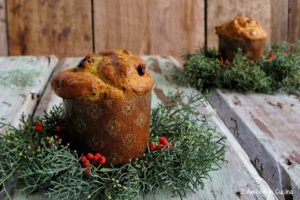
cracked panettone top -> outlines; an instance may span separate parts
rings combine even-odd
[[[141,95],[150,91],[153,87],[154,81],[144,61],[138,56],[133,54],[129,51],[125,50],[108,50],[98,53],[100,54],[91,54],[87,56],[74,68],[68,69],[59,73],[53,77],[51,84],[53,89],[57,95],[65,99],[82,99],[97,100],[105,98],[106,99],[121,99],[133,95]]]
[[[253,19],[246,17],[236,17],[235,19],[220,26],[216,26],[216,34],[220,36],[224,36],[230,38],[238,39],[242,39],[246,38],[250,40],[254,40],[265,39],[267,38],[267,34],[265,30],[261,27],[260,23]]]

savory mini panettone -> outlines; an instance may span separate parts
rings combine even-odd
[[[246,17],[236,17],[235,19],[220,26],[216,27],[216,33],[219,37],[219,50],[224,58],[231,60],[236,52],[238,48],[242,49],[244,53],[249,57],[247,58],[254,60],[258,60],[262,54],[264,50],[266,38],[267,38],[267,34],[265,30],[261,26],[258,22],[253,19]]]
[[[98,54],[90,54],[79,63],[77,67],[58,73],[52,80],[52,86],[55,92],[63,98],[66,115],[66,124],[71,147],[72,147],[84,153],[90,152],[94,153],[99,152],[107,158],[107,164],[119,165],[124,164],[137,157],[142,156],[145,152],[148,141],[150,125],[151,97],[151,91],[154,81],[144,61],[139,57],[126,50],[111,50],[102,52]]]

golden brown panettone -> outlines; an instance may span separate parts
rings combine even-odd
[[[138,56],[126,50],[111,50],[102,52],[98,54],[90,54],[79,63],[77,67],[58,73],[52,80],[52,86],[56,93],[63,98],[66,115],[66,126],[71,146],[81,152],[85,153],[89,152],[94,153],[99,152],[107,158],[107,164],[119,165],[124,164],[137,157],[142,156],[145,152],[147,146],[150,128],[151,96],[151,91],[154,81],[143,60]]]
[[[267,36],[266,32],[256,20],[246,17],[236,17],[235,19],[220,26],[216,27],[216,33],[219,37],[219,50],[224,58],[231,60],[236,52],[238,48],[242,49],[249,59],[258,60],[263,52],[264,51],[265,43]]]
[[[139,57],[126,50],[109,50],[96,54],[91,54],[82,60],[77,67],[58,73],[52,80],[52,87],[56,93],[58,95],[65,99],[80,99],[99,100],[104,98],[107,99],[121,99],[131,95],[139,95],[144,94],[150,91],[154,83],[149,71],[146,67],[145,62]]]

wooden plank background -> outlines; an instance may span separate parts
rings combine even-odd
[[[0,56],[6,56],[8,52],[7,51],[7,46],[6,23],[6,9],[5,0],[0,0]]]
[[[125,1],[119,0],[102,0],[94,1],[95,41],[95,46],[96,52],[108,48],[128,48],[136,53],[153,54],[181,55],[185,50],[193,50],[196,45],[203,46],[204,42],[204,0],[152,0],[148,1],[134,0]]]
[[[289,10],[290,8],[289,17],[289,25],[288,29],[289,33],[288,38],[289,41],[295,41],[297,38],[299,41],[300,37],[300,1],[298,0],[289,0]]]
[[[55,1],[45,0],[0,0],[0,55],[24,55],[33,54],[37,55],[44,54],[55,54],[59,56],[82,56],[93,51],[97,52],[106,48],[127,48],[136,53],[168,55],[178,56],[188,50],[192,50],[207,43],[207,47],[216,47],[218,42],[214,27],[238,15],[247,15],[260,21],[269,34],[268,42],[287,41],[293,41],[300,38],[300,2],[296,0],[263,0],[259,1],[245,0],[225,0],[221,1],[215,0],[129,0],[125,1],[119,0],[59,0]],[[206,18],[207,28],[204,27]]]
[[[92,24],[91,0],[58,0],[54,1],[46,0],[8,0],[7,5],[8,36],[9,42],[9,53],[12,55],[35,54],[55,54],[61,56],[66,56],[70,54],[75,55],[83,55],[93,51]]]

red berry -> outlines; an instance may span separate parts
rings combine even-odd
[[[105,164],[106,162],[106,158],[103,156],[102,156],[98,159],[98,163],[101,165]]]
[[[155,150],[156,150],[157,147],[155,143],[153,142],[151,142],[149,146],[152,151]]]
[[[268,55],[270,56],[266,57],[270,60],[276,59],[276,54],[274,53],[272,53]]]
[[[87,156],[88,160],[92,160],[94,157],[95,156],[91,153],[88,153]]]
[[[83,162],[82,163],[82,167],[86,167],[85,168],[90,166],[90,162],[91,161],[87,160]]]
[[[173,148],[173,144],[171,143],[169,143],[168,146],[169,149],[172,149]]]
[[[87,161],[86,155],[85,157],[84,155],[81,159],[81,162],[83,162]]]
[[[92,161],[93,164],[96,165],[101,157],[101,154],[100,153],[96,153],[93,158]]]
[[[162,144],[159,144],[157,147],[157,149],[161,149],[166,145]]]
[[[94,157],[97,159],[99,159],[102,155],[100,153],[96,153]]]
[[[168,143],[168,141],[166,137],[160,137],[159,140],[160,143],[164,145],[167,145]]]
[[[88,176],[92,175],[91,174],[91,171],[88,167],[86,170],[85,168],[84,174]]]
[[[38,122],[35,124],[35,131],[39,132],[43,131],[43,127],[42,123]]]
[[[62,127],[61,125],[57,125],[56,124],[55,129],[57,132],[61,132],[63,128]]]

